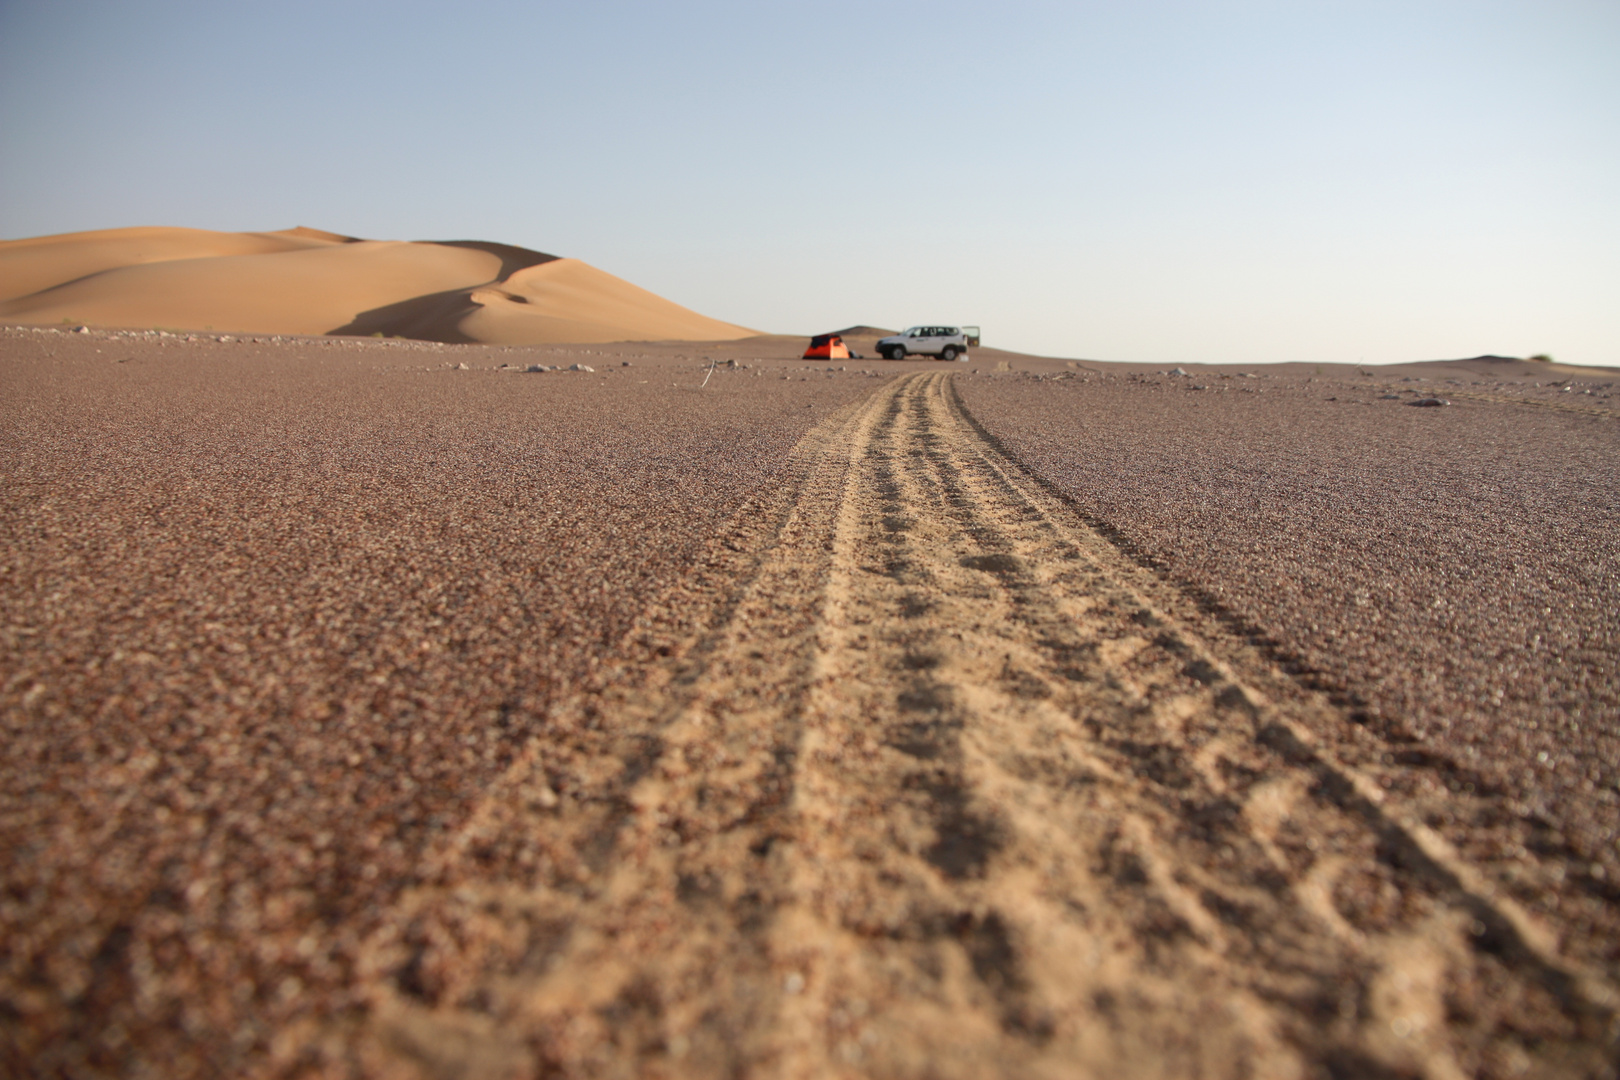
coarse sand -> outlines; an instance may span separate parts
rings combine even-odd
[[[981,353],[972,364],[799,361],[795,338],[529,346],[11,328],[0,330],[0,636],[0,1072],[37,1076],[1174,1075],[1612,1076],[1616,1013],[1620,481],[1614,375],[1516,363],[1162,371]],[[274,257],[354,245],[316,234]],[[509,254],[458,248],[511,280]],[[210,258],[258,257],[238,238]]]
[[[988,376],[963,381],[964,401],[999,444],[1146,564],[1159,568],[1248,635],[1265,639],[1288,670],[1335,695],[1353,715],[1458,785],[1493,793],[1482,813],[1517,822],[1490,857],[1512,858],[1525,846],[1552,866],[1551,878],[1524,874],[1524,898],[1534,908],[1559,911],[1573,946],[1608,964],[1620,959],[1614,904],[1620,897],[1620,404],[1620,373],[1588,370],[1586,379],[1547,378],[1540,364],[1352,369],[1250,369],[1259,379],[1207,371],[1176,378],[1148,370]],[[1454,400],[1448,408],[1411,408],[1434,393]]]
[[[7,723],[0,806],[7,894],[0,902],[0,984],[10,1068],[78,1075],[167,1060],[171,1076],[227,1073],[293,1019],[346,1000],[355,946],[435,836],[456,825],[558,696],[574,690],[635,629],[638,612],[689,574],[711,535],[764,483],[816,417],[868,389],[865,377],[786,382],[720,374],[701,395],[702,360],[608,357],[328,339],[276,344],[10,330],[3,342],[4,640],[0,706]],[[498,364],[535,362],[594,365],[598,372],[505,373]]]

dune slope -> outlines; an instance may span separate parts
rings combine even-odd
[[[503,244],[475,241],[416,242],[368,241],[305,228],[265,233],[225,233],[191,229],[139,228],[80,233],[0,242],[0,320],[32,324],[86,323],[100,326],[148,327],[252,333],[389,335],[447,342],[582,343],[622,340],[729,340],[753,335],[749,329],[707,318],[581,262]]]
[[[576,259],[561,259],[517,271],[498,286],[474,291],[469,298],[480,307],[459,324],[471,339],[484,342],[514,343],[538,340],[574,342],[638,339],[728,340],[753,335],[752,331],[703,316]]]
[[[263,233],[229,233],[183,228],[141,227],[84,232],[0,242],[0,303],[12,301],[120,267],[179,260],[241,255],[266,255],[350,243],[351,238],[305,228]]]

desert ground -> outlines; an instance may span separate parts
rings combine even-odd
[[[575,261],[480,242],[389,244],[303,230],[258,234],[120,230],[0,244],[0,636],[0,1072],[39,1077],[485,1078],[550,1077],[1616,1077],[1620,1012],[1620,372],[1489,357],[1388,367],[1121,365],[975,350],[971,363],[799,360],[805,342],[711,321]],[[870,358],[875,329],[846,336]]]

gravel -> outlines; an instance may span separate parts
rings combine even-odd
[[[417,857],[499,775],[553,703],[622,651],[639,612],[687,576],[711,532],[772,477],[805,429],[871,385],[856,377],[785,383],[721,375],[700,395],[698,365],[666,348],[629,372],[515,380],[495,371],[535,352],[374,341],[187,342],[143,336],[0,331],[0,537],[0,707],[7,753],[0,760],[0,1074],[225,1076],[272,1052],[275,1032],[346,1006],[356,949],[377,914],[413,883]]]
[[[378,917],[417,881],[419,855],[465,814],[541,724],[548,708],[639,647],[638,617],[689,580],[712,532],[776,479],[802,432],[907,364],[842,371],[798,361],[803,342],[526,348],[256,336],[0,329],[0,537],[0,715],[7,751],[0,764],[0,1074],[198,1076],[300,1073],[278,1037],[356,1007],[355,956]],[[1581,956],[1612,965],[1620,951],[1620,793],[1620,441],[1611,380],[1546,373],[1512,382],[1492,369],[1311,377],[1303,368],[1243,378],[1196,366],[1196,379],[985,354],[956,370],[967,407],[1009,450],[1138,558],[1178,580],[1403,752],[1431,758],[1498,812],[1566,884],[1519,894]],[[1452,408],[1405,408],[1441,389]],[[567,376],[510,378],[538,364]]]
[[[1255,637],[1269,641],[1278,663],[1326,691],[1414,760],[1428,758],[1459,789],[1486,794],[1565,888],[1526,888],[1521,900],[1559,924],[1572,950],[1608,964],[1619,959],[1620,789],[1620,424],[1612,413],[1548,408],[1536,387],[1494,388],[1498,401],[1459,400],[1446,409],[1413,409],[1377,396],[1373,378],[1322,380],[1294,368],[1199,395],[1145,373],[1099,372],[1066,377],[980,375],[960,382],[966,405],[1006,448],[1144,562],[1160,568]],[[1451,374],[1443,365],[1426,365],[1431,380]]]

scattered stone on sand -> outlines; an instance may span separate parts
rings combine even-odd
[[[1448,406],[1452,403],[1448,400],[1436,397],[1425,397],[1410,402],[1410,405],[1417,407],[1439,407]]]
[[[763,989],[837,1020],[829,1047],[866,1075],[909,1071],[889,1042],[964,1057],[959,1074],[1044,1074],[1196,1071],[1158,1058],[1142,1032],[1185,1034],[1200,1053],[1274,1015],[1289,1038],[1249,1052],[1274,1071],[1380,1073],[1606,1075],[1608,1006],[1537,989],[1568,970],[1613,972],[1620,799],[1611,593],[1618,432],[1569,400],[1469,401],[1468,423],[1402,421],[1385,410],[1327,410],[1301,372],[1267,375],[1269,389],[1222,381],[1197,402],[1108,372],[1048,385],[1062,361],[1019,360],[1020,379],[953,378],[962,400],[921,391],[809,433],[873,387],[827,376],[789,389],[732,379],[726,395],[690,395],[690,359],[650,345],[643,381],[375,379],[374,372],[444,370],[419,343],[283,339],[273,363],[218,363],[222,353],[149,331],[95,332],[137,360],[113,370],[68,325],[3,336],[0,520],[14,541],[0,582],[1,848],[6,1052],[46,1073],[206,1075],[636,1074],[667,1046],[677,1076],[746,1069],[745,1037],[775,1053],[777,1009],[731,1011]],[[835,655],[837,680],[815,700],[879,703],[816,713],[815,753],[798,752],[798,713],[767,729],[749,707],[705,710],[701,735],[665,740],[659,707],[603,711],[644,691],[619,673],[681,663],[692,641],[726,642],[695,702],[750,664]],[[1473,892],[1381,857],[1380,822],[1315,795],[1316,774],[1289,756],[1318,734],[1397,807],[1414,806],[1495,892]],[[1115,986],[1157,956],[1112,1016],[1134,1058],[1112,1071],[1069,1049],[1104,997],[1073,995],[1102,939]],[[836,971],[806,948],[778,953],[773,913],[815,860],[856,884],[805,925],[836,942]],[[998,560],[1075,550],[1139,607],[1093,611],[1065,578]],[[1154,716],[1074,679],[1100,640],[1141,643],[1129,662]],[[1309,706],[1311,729],[1244,733],[1254,702],[1234,680],[1253,651],[1276,715]],[[1036,902],[1017,876],[1083,886],[1090,914]],[[1016,654],[950,635],[991,616],[1018,627]],[[728,629],[732,589],[768,569],[741,616],[803,636]],[[1560,945],[1541,947],[1491,905],[1509,892]],[[1032,837],[1007,805],[1082,826]],[[797,607],[797,589],[835,587],[851,606]],[[992,454],[970,417],[1036,471],[1025,477]],[[815,797],[818,851],[786,842]],[[1052,739],[1027,717],[1100,724]],[[1069,748],[1085,747],[1121,779],[1094,779]],[[1335,928],[1295,901],[1301,873]],[[1232,986],[1243,1017],[1201,1008]],[[915,557],[902,580],[860,566]],[[1277,644],[1230,641],[1227,617]],[[884,936],[890,917],[922,925],[919,936]],[[838,945],[858,918],[877,944]],[[1274,655],[1313,674],[1295,689]],[[468,347],[484,371],[512,357]],[[941,484],[962,484],[963,504],[938,501]],[[895,494],[873,485],[894,463]]]
[[[595,369],[587,365],[575,363],[566,370],[590,373],[594,373]]]
[[[1191,374],[1181,367],[1176,367],[1166,372],[1167,375],[1174,377],[1185,377]]]

